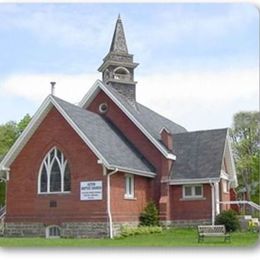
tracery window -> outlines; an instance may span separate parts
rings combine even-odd
[[[67,160],[61,151],[54,147],[48,152],[43,161],[41,165],[39,174],[38,183],[38,193],[63,193],[71,191],[71,181],[70,172]]]

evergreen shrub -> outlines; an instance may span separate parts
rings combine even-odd
[[[151,201],[151,202],[148,203],[144,210],[140,215],[140,219],[139,217],[140,222],[140,226],[159,226],[159,213],[157,208],[156,207],[155,203]]]
[[[222,212],[218,215],[216,217],[215,224],[218,225],[225,225],[227,233],[228,232],[232,232],[238,230],[240,227],[239,221],[237,215],[237,213],[233,210],[230,209]]]

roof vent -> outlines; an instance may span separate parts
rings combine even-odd
[[[55,93],[55,86],[56,82],[50,82],[51,86],[51,95],[54,95]]]

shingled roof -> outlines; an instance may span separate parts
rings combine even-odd
[[[135,101],[131,101],[117,91],[112,87],[99,80],[97,80],[92,87],[82,99],[79,104],[80,107],[87,108],[89,104],[93,101],[96,96],[100,91],[104,91],[117,105],[128,117],[159,150],[166,158],[175,160],[175,156],[167,149],[160,139],[160,133],[161,129],[165,127],[173,133],[177,133],[186,132],[187,130],[183,127],[162,116],[141,104]]]
[[[155,169],[153,167],[143,156],[124,136],[116,126],[109,121],[105,119],[101,116],[95,113],[88,111],[77,106],[60,99],[56,97],[53,97],[54,99],[62,108],[70,118],[79,128],[95,147],[98,150],[111,166],[113,166],[125,169],[126,168],[149,173],[149,172],[154,173]]]
[[[220,174],[224,151],[228,128],[222,129],[190,132],[175,134],[173,136],[173,142],[174,152],[177,158],[174,164],[173,170],[171,176],[171,180],[186,179],[219,178]]]
[[[175,133],[175,134],[184,132],[188,131],[183,127],[172,121],[164,117],[143,105],[137,102],[133,103],[128,101],[124,96],[111,87],[103,83],[103,84],[121,103],[143,126],[155,139],[159,141],[160,139],[160,132],[163,127],[166,127],[171,133]]]

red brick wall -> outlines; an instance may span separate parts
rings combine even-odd
[[[10,180],[7,189],[7,212],[6,221],[42,221],[45,223],[57,223],[67,220],[80,221],[84,220],[93,221],[103,220],[107,218],[106,207],[106,179],[102,174],[102,169],[101,165],[97,164],[97,158],[93,153],[57,111],[53,108],[21,152],[11,166]],[[47,195],[38,195],[37,190],[38,174],[41,163],[45,155],[53,146],[57,146],[65,155],[69,163],[71,174],[71,194]],[[104,201],[80,201],[80,181],[85,181],[87,180],[103,180]],[[50,199],[57,201],[57,208],[49,208]]]
[[[235,201],[239,200],[237,198],[237,194],[235,190],[236,189],[231,188],[230,191],[230,199],[231,201]],[[240,211],[240,209],[239,204],[233,204],[229,206],[231,207],[230,208],[237,212],[238,214]]]
[[[197,200],[183,200],[182,197],[182,185],[171,185],[170,188],[170,216],[171,220],[189,220],[210,219],[211,217],[211,188],[209,184],[204,184],[203,187],[203,195],[205,199]]]
[[[228,192],[224,192],[223,187],[224,180],[226,183],[226,180],[221,179],[220,182],[220,201],[230,201],[230,193]],[[230,209],[230,204],[221,204],[220,207],[221,211]]]
[[[112,215],[113,221],[138,221],[140,214],[144,208],[150,200],[150,188],[152,179],[140,176],[134,176],[134,199],[124,199],[125,189],[125,173],[117,173],[111,176],[111,205]]]

